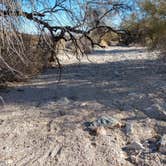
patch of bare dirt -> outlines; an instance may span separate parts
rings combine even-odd
[[[10,85],[9,88],[0,90],[0,95],[4,100],[0,99],[0,165],[19,166],[27,165],[38,166],[71,166],[102,166],[128,166],[133,165],[164,166],[166,163],[166,156],[165,152],[166,144],[165,138],[166,130],[166,64],[158,61],[155,53],[148,53],[144,48],[136,47],[113,47],[103,50],[97,49],[87,57],[82,57],[82,63],[79,63],[75,58],[70,55],[70,59],[62,55],[61,61],[64,65],[61,82],[58,82],[58,71],[50,68],[37,77],[25,83],[21,83],[16,85]],[[93,126],[86,127],[87,123]]]

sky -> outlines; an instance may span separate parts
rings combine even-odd
[[[50,16],[48,13],[46,17],[45,17],[51,25],[64,26],[68,26],[72,25],[71,23],[72,21],[65,12],[60,11],[55,14]],[[25,23],[20,25],[20,28],[22,32],[31,33],[37,33],[37,29],[33,21],[30,21],[26,19],[24,21]],[[38,4],[34,7],[36,11],[43,11],[44,8],[48,8],[48,6],[50,7],[51,5],[51,8],[54,4],[55,0],[42,0],[40,1],[45,3],[43,7],[43,3],[42,4],[40,3]],[[24,1],[23,7],[23,11],[30,12],[28,13],[32,12],[31,4],[28,3],[28,0],[26,1]],[[68,1],[64,4],[68,6],[69,6],[69,3],[67,3],[71,0],[66,0]],[[75,3],[75,7],[73,5],[73,9],[74,8],[78,8]]]
[[[72,26],[73,22],[73,20],[64,12],[58,11],[60,12],[58,12],[52,16],[49,15],[49,14],[45,17],[51,25]],[[29,21],[26,19],[24,23],[25,24],[20,24],[20,31],[27,33],[32,33],[30,34],[36,33],[38,32],[36,27],[33,21]],[[70,7],[69,1],[73,1],[72,0],[67,0],[65,4],[68,8],[72,8],[70,9],[75,12],[75,15],[80,15],[80,7],[79,5],[83,2],[87,0],[77,0],[72,2],[72,4]],[[49,6],[53,6],[55,1],[56,0],[40,0],[39,2],[36,6],[35,4],[34,7],[36,10],[37,11],[41,11]],[[113,26],[118,27],[121,21],[121,19],[119,15],[117,15],[112,18],[108,19],[107,18],[106,24],[110,26]],[[27,12],[32,12],[31,6],[32,5],[28,3],[28,0],[24,0],[23,2],[24,2],[23,6],[23,10]],[[40,2],[45,2],[43,7],[43,3],[41,4]],[[131,1],[133,0],[128,0]],[[77,2],[79,1],[80,3]]]

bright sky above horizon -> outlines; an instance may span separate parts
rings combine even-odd
[[[64,11],[59,11],[55,13],[57,14],[52,15],[46,14],[48,15],[44,18],[46,19],[53,25],[63,26],[67,26],[71,25],[72,20],[69,17]],[[28,33],[36,33],[38,32],[37,28],[38,29],[33,21],[30,21],[26,19],[24,24],[20,25],[21,31]],[[55,0],[40,0],[39,3],[34,6],[35,10],[38,11],[45,11],[43,10],[54,6]],[[32,5],[27,2],[29,1],[24,1],[23,8],[24,11],[28,12],[32,12]],[[78,10],[77,7],[78,9],[77,3],[72,3],[72,9]],[[65,6],[66,6],[70,7],[69,0],[68,0],[65,2]],[[78,0],[81,1],[85,1],[83,0]]]
[[[71,26],[73,23],[73,21],[71,17],[63,11],[59,11],[55,14],[53,15],[49,15],[49,14],[44,18],[46,19],[53,25],[67,26]],[[67,0],[64,5],[71,9],[76,15],[82,14],[80,12],[79,14],[81,7],[81,3],[82,3],[87,0],[78,0],[74,1],[70,0]],[[33,21],[24,20],[26,21],[22,24],[20,24],[20,31],[27,33],[35,33],[39,32],[36,30],[38,29],[34,23]],[[45,8],[51,7],[54,5],[55,1],[55,0],[42,0],[37,4],[36,4],[33,6],[36,11],[41,11]],[[105,21],[107,25],[111,26],[115,26],[116,27],[120,24],[121,20],[120,16],[118,15],[113,16],[115,17],[107,17],[109,18]],[[23,10],[29,12],[33,11],[32,10],[32,5],[28,3],[29,2],[25,0],[23,4]],[[68,3],[70,2],[71,4]],[[128,0],[130,1],[132,0]]]

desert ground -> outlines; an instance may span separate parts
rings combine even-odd
[[[98,49],[84,57],[80,57],[80,61],[71,55],[66,56],[62,54],[60,59],[63,66],[61,80],[58,81],[59,74],[56,68],[45,69],[42,73],[26,82],[18,83],[10,83],[8,88],[0,89],[0,157],[0,165],[5,166],[104,166],[162,166],[166,165],[166,64],[157,59],[157,52],[148,52],[144,47],[121,47],[115,46],[102,49]],[[98,123],[103,117],[107,117],[113,121],[112,123],[98,125],[93,127],[86,124]]]

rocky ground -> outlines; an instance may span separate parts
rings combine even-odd
[[[71,56],[67,57],[62,55],[61,61],[64,65],[61,81],[58,83],[58,71],[55,69],[47,69],[39,76],[25,83],[10,84],[8,89],[0,89],[0,101],[1,105],[0,112],[0,165],[5,166],[85,166],[160,166],[166,165],[166,64],[156,59],[156,53],[148,53],[144,48],[136,47],[112,47],[104,50],[97,49],[87,57],[83,57],[80,63]]]

